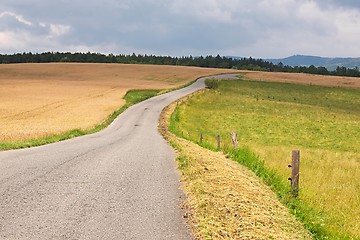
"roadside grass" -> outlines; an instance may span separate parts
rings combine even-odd
[[[271,186],[278,196],[303,223],[305,227],[311,231],[316,239],[360,239],[360,181],[360,152],[359,148],[360,130],[360,93],[358,89],[348,89],[342,88],[236,80],[220,82],[217,90],[208,90],[197,93],[188,100],[179,105],[171,117],[170,130],[178,136],[183,136],[195,142],[199,142],[199,134],[203,133],[203,146],[216,150],[216,135],[221,134],[222,150],[235,160],[240,162],[251,169],[267,183]],[[291,149],[301,149],[300,182],[300,196],[297,200],[289,197],[289,186],[287,179],[290,175],[290,171],[287,166],[291,161]],[[240,148],[236,150],[232,150],[230,132],[237,131]]]
[[[76,129],[59,134],[55,135],[49,136],[45,138],[32,139],[18,142],[0,142],[0,150],[5,150],[25,148],[38,146],[52,143],[69,139],[76,137],[94,133],[100,131],[108,126],[123,112],[128,108],[133,105],[140,102],[157,95],[160,93],[160,90],[129,90],[124,97],[126,104],[114,112],[110,115],[101,123],[97,125],[91,129]]]
[[[178,167],[182,174],[182,188],[187,196],[183,206],[186,212],[185,216],[191,228],[196,239],[311,239],[310,233],[289,213],[287,208],[278,201],[276,195],[252,172],[242,165],[228,159],[223,153],[209,150],[184,139],[180,138],[169,132],[168,128],[171,115],[177,104],[171,104],[161,113],[159,128],[162,133],[176,150]]]

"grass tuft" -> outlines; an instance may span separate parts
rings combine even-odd
[[[221,80],[213,79],[207,79],[206,78],[205,83],[206,88],[215,90],[218,89],[220,81]]]

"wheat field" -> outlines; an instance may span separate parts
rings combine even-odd
[[[301,84],[309,85],[313,85],[337,87],[360,88],[360,82],[359,78],[352,77],[336,76],[315,75],[311,74],[299,73],[270,72],[265,72],[249,71],[243,70],[242,73],[248,79],[262,81],[281,82]]]
[[[90,129],[103,121],[118,108],[125,104],[123,97],[129,89],[166,89],[179,87],[201,76],[230,72],[230,70],[172,66],[107,64],[49,63],[51,64],[22,64],[0,65],[0,142],[13,142],[46,137],[56,134],[60,134],[73,129]]]

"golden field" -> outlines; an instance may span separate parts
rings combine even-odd
[[[360,88],[360,82],[359,78],[352,77],[334,76],[315,75],[302,73],[294,73],[272,72],[268,72],[246,71],[240,71],[245,75],[247,79],[264,81],[292,83],[310,85],[328,86],[335,87],[341,87]]]
[[[83,129],[90,129],[103,121],[118,108],[125,104],[123,97],[129,89],[166,89],[179,87],[202,76],[230,72],[231,70],[173,66],[139,65],[107,64],[49,63],[51,64],[22,64],[0,65],[0,142],[12,142],[45,137],[78,128]]]

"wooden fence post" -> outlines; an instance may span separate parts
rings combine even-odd
[[[219,150],[221,146],[220,141],[220,134],[218,134],[217,137],[217,147]]]
[[[292,168],[292,173],[291,178],[288,179],[292,182],[291,183],[292,193],[294,197],[298,197],[299,193],[299,175],[300,155],[300,151],[298,150],[293,150],[292,153],[292,165],[290,165],[288,166]]]
[[[203,141],[203,135],[204,134],[200,133],[200,143],[204,142]]]
[[[236,132],[233,132],[231,133],[233,146],[234,148],[238,147],[238,143],[237,134]]]

